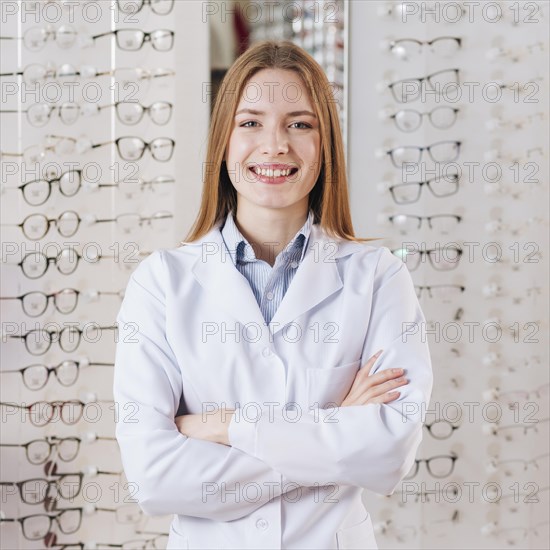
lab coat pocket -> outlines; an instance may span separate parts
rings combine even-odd
[[[188,539],[174,528],[174,524],[177,520],[175,518],[170,526],[168,542],[165,550],[188,550],[189,546]]]
[[[374,533],[372,522],[370,515],[367,513],[366,517],[359,523],[343,529],[336,531],[337,545],[338,550],[377,550],[378,548]]]
[[[350,389],[361,364],[361,359],[352,362],[330,368],[307,368],[307,377],[308,399],[310,407],[327,408],[333,406],[340,406]]]

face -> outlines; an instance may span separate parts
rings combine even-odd
[[[230,179],[237,192],[239,210],[250,207],[276,209],[302,209],[307,212],[308,196],[320,173],[320,135],[319,124],[306,88],[299,75],[292,71],[273,69],[263,69],[254,75],[247,84],[237,107],[225,158]],[[260,169],[263,175],[257,174]]]

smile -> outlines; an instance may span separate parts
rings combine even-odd
[[[294,168],[286,170],[270,170],[262,169],[261,171],[259,167],[248,168],[252,174],[253,180],[263,182],[263,183],[274,184],[284,183],[298,172],[298,168]]]

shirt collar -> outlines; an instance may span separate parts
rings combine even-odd
[[[255,261],[256,257],[253,248],[239,230],[235,223],[233,212],[229,211],[224,224],[220,231],[234,265],[237,265],[237,260],[244,261]],[[292,255],[295,259],[299,252],[299,262],[301,262],[307,249],[307,243],[314,220],[314,213],[310,209],[307,219],[302,227],[280,253],[284,255]]]

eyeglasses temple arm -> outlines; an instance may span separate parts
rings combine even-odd
[[[93,149],[104,146],[109,145],[114,143],[113,141],[109,141],[109,142],[100,143],[96,144],[92,144],[91,148]]]
[[[101,37],[112,35],[116,33],[116,31],[111,31],[107,32],[96,35],[91,36],[92,39],[94,40]]]

